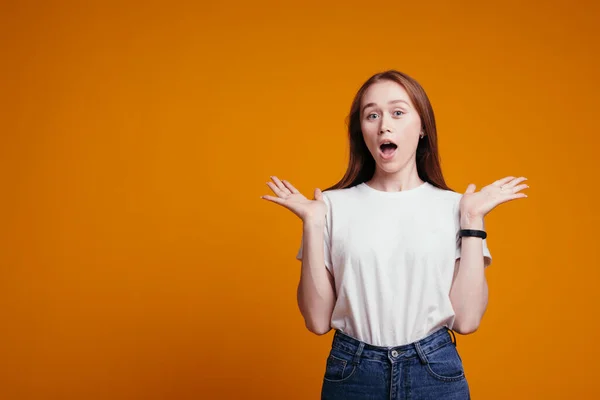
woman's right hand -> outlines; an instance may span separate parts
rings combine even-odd
[[[281,181],[275,176],[271,176],[273,182],[267,182],[267,184],[278,197],[266,195],[260,197],[264,199],[281,205],[288,209],[298,216],[303,222],[312,221],[324,222],[327,209],[322,193],[317,187],[314,192],[314,200],[309,200],[296,189],[292,184],[285,180]]]

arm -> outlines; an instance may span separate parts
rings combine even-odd
[[[453,280],[450,292],[450,299],[455,311],[455,321],[452,329],[461,334],[470,334],[477,330],[486,310],[488,302],[488,287],[484,270],[484,260],[482,246],[482,239],[477,237],[462,237],[461,259],[456,260]],[[461,229],[474,229],[483,230],[483,218],[470,218],[468,214],[461,217]]]
[[[455,271],[450,293],[450,297],[455,313],[455,324],[457,333],[466,334],[471,333],[478,329],[481,320],[486,310],[488,302],[488,288],[485,275],[482,239],[474,237],[462,237],[461,259],[455,263]],[[484,226],[483,217],[500,204],[528,196],[518,192],[530,186],[520,183],[528,179],[524,177],[517,178],[510,176],[498,180],[476,192],[476,185],[469,184],[459,203],[460,217],[460,225],[462,229],[468,229],[483,230]]]
[[[303,225],[303,250],[301,274],[297,292],[297,299],[300,311],[304,318],[307,329],[319,336],[331,331],[330,322],[336,298],[334,280],[330,273],[325,266],[324,255],[324,221],[318,221],[306,220]]]

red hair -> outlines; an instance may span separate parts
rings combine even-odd
[[[365,91],[374,83],[384,81],[392,81],[401,85],[407,92],[411,101],[420,117],[425,137],[419,141],[416,153],[417,172],[421,179],[441,189],[451,190],[446,184],[442,174],[437,142],[437,133],[433,109],[424,90],[418,82],[404,73],[394,70],[388,70],[371,76],[359,89],[353,100],[348,118],[348,129],[350,149],[349,163],[345,174],[340,181],[326,190],[348,188],[367,181],[373,177],[376,164],[365,143],[361,129],[360,118],[360,107]]]

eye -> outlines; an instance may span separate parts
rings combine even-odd
[[[404,113],[404,112],[399,110],[395,110],[397,111],[394,111],[394,115],[398,116],[402,116],[400,114],[405,114]],[[397,113],[401,113],[399,114]]]
[[[373,119],[373,117],[377,117],[377,114],[376,113],[372,113],[367,115],[367,119]]]

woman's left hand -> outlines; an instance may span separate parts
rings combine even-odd
[[[498,205],[510,201],[521,198],[526,198],[528,195],[518,192],[530,186],[520,183],[528,179],[524,177],[517,178],[510,176],[496,181],[489,185],[482,188],[479,192],[475,192],[476,185],[472,184],[468,185],[466,192],[463,195],[459,203],[461,215],[471,218],[482,218]]]

